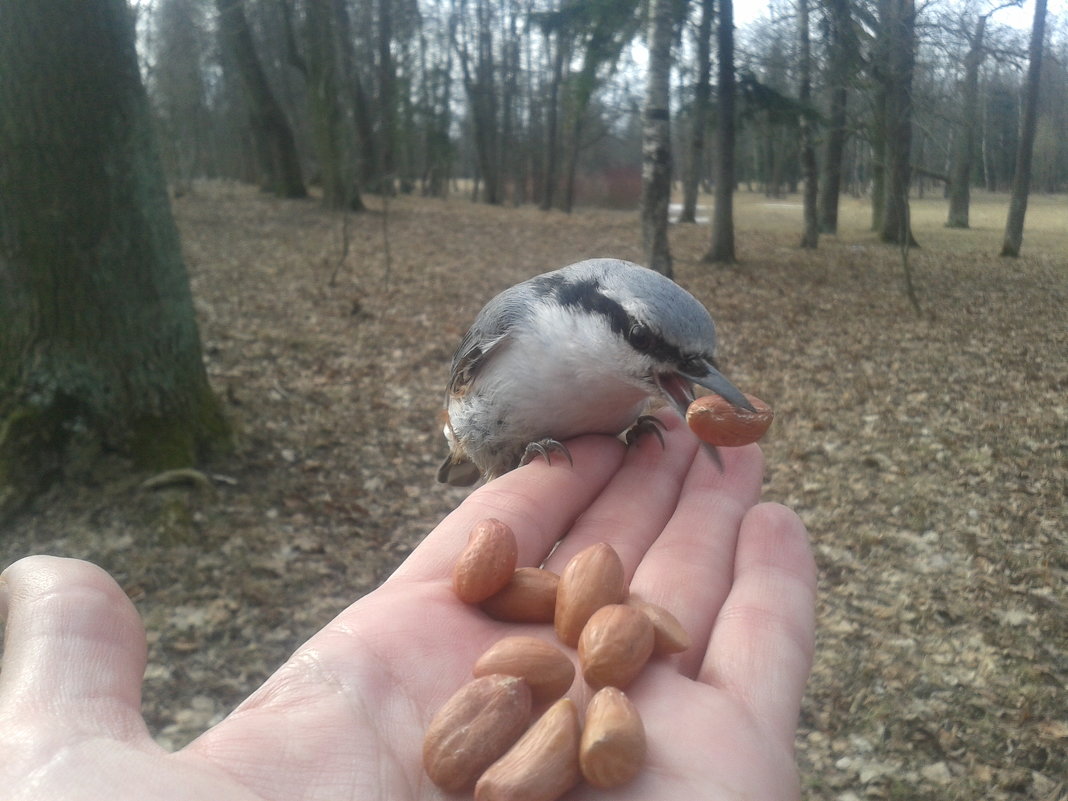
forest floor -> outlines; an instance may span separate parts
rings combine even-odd
[[[970,231],[945,230],[942,199],[915,200],[912,220],[920,246],[909,257],[922,309],[917,315],[904,295],[900,252],[873,239],[861,201],[843,200],[841,233],[809,252],[799,250],[800,202],[741,194],[736,212],[739,265],[718,269],[699,263],[709,238],[706,225],[672,229],[677,279],[712,308],[723,338],[722,366],[735,383],[772,404],[777,419],[768,438],[766,496],[795,508],[810,529],[820,573],[817,655],[797,741],[806,797],[820,799],[1024,799],[1064,801],[1068,787],[1068,199],[1032,197],[1022,259],[997,258],[1007,199],[978,195]],[[153,735],[165,746],[178,747],[221,718],[333,615],[381,581],[467,492],[435,485],[434,472],[445,451],[437,416],[452,351],[483,301],[516,280],[595,255],[641,260],[636,214],[583,209],[571,215],[401,197],[360,216],[323,211],[314,201],[282,201],[230,184],[205,184],[175,202],[211,376],[239,431],[235,455],[207,468],[213,487],[140,490],[137,481],[105,473],[90,486],[58,485],[0,535],[0,563],[41,551],[92,559],[115,575],[144,615],[151,642],[143,705]]]

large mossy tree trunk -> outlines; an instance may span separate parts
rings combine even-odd
[[[148,103],[139,75],[131,13],[123,0],[0,0],[0,211],[0,483],[0,517],[20,507],[76,461],[84,465],[105,449],[127,453],[148,470],[184,466],[229,442],[228,428],[205,374],[189,286],[152,131]]]

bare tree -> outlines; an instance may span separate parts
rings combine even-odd
[[[573,206],[576,175],[590,103],[596,91],[606,77],[604,73],[613,70],[623,48],[633,37],[639,26],[638,0],[613,0],[607,3],[575,3],[569,15],[574,34],[574,50],[582,54],[581,68],[569,75],[565,83],[568,130],[566,178],[562,209],[570,212]]]
[[[961,119],[956,132],[955,145],[949,188],[949,206],[947,228],[969,228],[970,188],[973,156],[975,148],[975,121],[977,116],[979,71],[983,59],[985,47],[984,42],[988,13],[978,17],[964,62],[965,72],[961,85]]]
[[[813,124],[809,107],[811,102],[811,46],[809,32],[809,0],[798,0],[800,78],[799,100],[802,107],[799,120],[801,139],[801,166],[804,185],[803,204],[804,227],[800,244],[801,248],[817,248],[819,238],[819,230],[817,210],[818,176],[814,142]]]
[[[285,30],[286,49],[290,63],[304,76],[307,85],[308,113],[317,161],[324,205],[331,208],[363,209],[355,166],[356,154],[351,144],[356,137],[349,129],[349,115],[342,102],[347,93],[341,92],[339,33],[346,29],[336,20],[337,3],[316,2],[307,4],[305,11],[304,28],[305,57],[298,48],[288,0],[280,0]]]
[[[829,96],[829,104],[822,173],[819,190],[819,225],[822,233],[837,234],[839,199],[841,191],[842,165],[846,141],[848,92],[851,68],[858,62],[856,38],[853,34],[849,0],[826,0],[828,43],[827,89]]]
[[[879,5],[881,30],[879,35],[884,37],[883,61],[880,74],[885,103],[882,116],[884,136],[885,179],[884,208],[879,231],[880,239],[885,242],[914,244],[909,224],[908,196],[911,177],[912,98],[912,85],[915,60],[915,11],[914,0],[880,0]]]
[[[1019,145],[1017,152],[1012,192],[1002,248],[1000,256],[1018,257],[1022,244],[1024,223],[1028,201],[1031,179],[1033,152],[1037,121],[1037,115],[1047,4],[1046,0],[1036,0],[1034,18],[1029,51],[1029,59],[1023,115],[1021,120]]]
[[[229,50],[240,73],[246,90],[262,175],[262,185],[264,189],[282,197],[305,197],[306,193],[299,159],[291,127],[282,109],[270,87],[256,51],[250,28],[240,0],[215,0],[219,15],[219,31],[223,46]]]
[[[670,92],[671,48],[673,29],[672,0],[652,0],[649,9],[649,53],[648,72],[643,114],[643,160],[641,205],[642,237],[646,266],[669,277],[673,274],[668,235],[668,217],[671,187]]]
[[[500,98],[496,83],[498,70],[494,45],[494,32],[497,4],[484,0],[475,0],[474,21],[470,20],[466,0],[461,0],[453,12],[457,34],[454,44],[460,63],[462,78],[470,106],[470,116],[473,129],[482,200],[489,204],[498,204],[503,200],[500,169],[500,133],[499,118]]]
[[[734,115],[735,97],[733,0],[721,0],[717,30],[717,48],[718,66],[715,174],[715,189],[710,250],[703,256],[703,261],[730,263],[735,261],[733,213],[733,196],[735,180],[735,132]]]
[[[684,200],[678,222],[695,223],[699,187],[703,167],[708,110],[711,91],[711,35],[714,12],[714,0],[701,0],[701,15],[696,37],[696,53],[698,72],[690,121],[689,156],[689,168],[684,178]]]
[[[193,0],[163,0],[158,7],[158,59],[151,74],[154,85],[153,97],[162,133],[160,144],[165,168],[177,195],[190,190],[193,178],[207,173],[209,126],[205,84],[201,64],[206,47],[200,32],[201,10]]]

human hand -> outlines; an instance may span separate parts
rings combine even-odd
[[[775,504],[758,504],[763,462],[758,446],[721,450],[726,469],[719,472],[675,416],[666,421],[666,448],[648,436],[627,450],[612,438],[591,436],[568,442],[575,468],[536,461],[479,489],[443,521],[381,587],[352,605],[306,643],[230,716],[177,753],[167,753],[151,740],[140,711],[140,688],[147,654],[143,627],[132,604],[108,575],[86,562],[34,556],[10,566],[0,578],[0,615],[7,620],[0,688],[0,784],[11,799],[158,799],[411,800],[445,798],[426,778],[421,765],[421,737],[432,714],[467,680],[474,660],[493,642],[511,633],[539,633],[539,627],[499,623],[460,603],[451,592],[451,567],[475,521],[497,516],[517,532],[521,566],[542,563],[559,572],[570,556],[595,541],[609,542],[621,556],[636,593],[673,611],[695,640],[689,652],[652,662],[627,690],[644,720],[649,743],[646,765],[634,782],[611,793],[613,799],[791,799],[800,795],[792,745],[813,647],[815,569],[803,526],[793,512]],[[567,796],[568,801],[607,796],[582,785]],[[580,681],[571,690],[581,709],[588,693]]]

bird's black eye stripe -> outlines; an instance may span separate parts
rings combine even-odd
[[[636,320],[615,300],[603,294],[594,280],[545,282],[541,288],[547,293],[554,293],[560,304],[565,307],[581,309],[589,313],[603,316],[613,332],[624,338],[637,350],[665,363],[678,364],[684,360],[684,356],[678,348],[664,340],[662,336],[648,326]]]
[[[700,358],[688,358],[681,362],[679,366],[680,371],[686,375],[697,376],[704,375],[707,371],[705,361]]]
[[[596,282],[592,280],[581,280],[559,284],[553,287],[560,304],[565,307],[581,309],[592,314],[598,314],[604,317],[613,331],[621,336],[626,336],[634,322],[619,303],[601,293]]]

